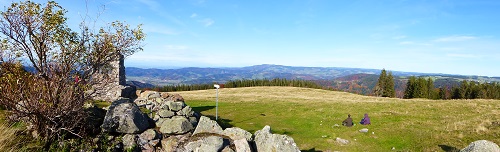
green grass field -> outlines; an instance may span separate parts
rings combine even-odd
[[[252,87],[250,88],[227,88],[219,90],[219,122],[224,127],[240,127],[253,133],[266,125],[270,125],[273,133],[286,134],[294,138],[300,149],[307,151],[389,151],[394,147],[396,151],[442,151],[465,148],[470,142],[485,139],[500,144],[500,100],[445,100],[401,99],[370,97],[341,92],[305,88],[283,87]],[[200,91],[174,92],[183,96],[187,104],[204,115],[215,116],[215,90],[202,90]],[[369,113],[373,125],[364,126],[359,124],[351,128],[343,127],[334,127],[335,123],[340,125],[348,113],[352,115],[353,120],[358,121],[362,118],[364,113]],[[349,140],[349,145],[341,145],[334,140],[338,137]],[[361,133],[357,130],[368,128],[370,133]]]

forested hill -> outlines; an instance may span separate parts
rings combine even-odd
[[[198,68],[194,67],[175,69],[146,69],[131,67],[126,67],[126,75],[128,80],[132,81],[136,81],[158,85],[196,84],[212,83],[214,82],[223,83],[230,80],[247,79],[264,79],[283,78],[290,79],[313,80],[332,80],[336,78],[360,73],[373,74],[378,74],[381,69],[342,68],[338,67],[299,67],[263,64],[265,65],[260,65],[237,68]],[[419,75],[423,75],[419,73],[393,71],[393,74],[398,76]]]
[[[325,86],[338,87],[333,85],[327,85],[334,81],[338,84],[342,84],[338,88],[346,88],[346,83],[355,84],[359,84],[359,86],[352,86],[353,88],[366,86],[371,89],[375,84],[381,69],[339,68],[341,67],[299,67],[266,64],[253,66],[237,68],[199,68],[193,67],[189,68],[169,69],[146,69],[131,67],[126,68],[127,81],[134,81],[162,86],[165,85],[192,84],[204,84],[216,82],[223,83],[230,80],[253,79],[266,79],[281,78],[290,79],[315,80]],[[391,71],[396,79],[404,79],[408,76],[429,76],[441,81],[435,81],[437,86],[443,81],[449,81],[449,83],[459,82],[463,80],[483,82],[500,82],[500,77],[470,76],[442,74],[434,74],[396,71]],[[365,94],[363,90],[360,94]]]

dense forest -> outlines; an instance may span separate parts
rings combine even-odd
[[[437,88],[434,87],[434,81],[430,78],[419,77],[411,76],[408,80],[403,98],[409,99],[412,98],[442,99],[479,99],[500,99],[500,83],[496,82],[488,83],[482,83],[470,81],[463,80],[459,85],[450,86],[444,86]]]
[[[312,81],[304,80],[290,80],[278,78],[276,78],[271,80],[267,79],[240,80],[228,81],[224,84],[219,84],[223,88],[234,88],[245,87],[266,86],[283,86],[300,87],[311,88],[322,89],[322,87],[316,83]],[[183,84],[179,85],[172,85],[153,88],[145,88],[148,90],[152,90],[164,92],[186,91],[201,90],[213,89],[214,88],[213,84],[202,84],[188,85]]]

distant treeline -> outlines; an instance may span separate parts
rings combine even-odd
[[[239,80],[229,81],[224,84],[224,87],[227,88],[249,87],[262,86],[281,86],[300,87],[311,88],[322,89],[322,87],[316,83],[312,81],[304,80],[294,80],[296,79],[290,80],[278,78],[276,78],[271,80],[265,79],[244,80]]]
[[[433,80],[430,78],[424,79],[426,78],[413,76],[409,77],[404,94],[404,98],[408,99],[413,98],[441,99],[500,99],[500,83],[496,82],[492,83],[481,83],[463,80],[459,86],[445,87],[435,88]]]
[[[234,80],[228,81],[224,84],[220,84],[221,88],[233,88],[246,87],[267,86],[283,86],[300,87],[311,88],[322,89],[322,87],[316,83],[311,81],[305,80],[291,80],[276,78],[271,80],[265,79],[242,80]],[[182,84],[180,85],[172,85],[153,88],[144,88],[147,90],[153,90],[163,92],[187,91],[201,90],[214,89],[213,84],[198,84],[188,85]]]

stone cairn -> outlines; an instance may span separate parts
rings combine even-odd
[[[108,140],[118,142],[117,146],[114,150],[128,150],[148,152],[175,152],[199,152],[203,151],[212,152],[236,152],[269,151],[300,151],[292,138],[286,135],[272,134],[269,126],[265,126],[262,130],[256,131],[254,135],[247,131],[236,127],[222,129],[217,122],[194,111],[190,106],[186,105],[182,96],[177,94],[161,93],[153,91],[137,91],[138,98],[134,100],[123,98],[114,101],[108,108],[101,128],[103,132],[116,136],[110,136]],[[94,139],[97,141],[101,139]]]
[[[121,97],[134,98],[135,93],[136,89],[134,86],[130,86],[126,84],[126,79],[124,61],[124,56],[119,54],[117,60],[110,63],[111,69],[108,73],[97,73],[92,78],[97,80],[95,81],[100,83],[94,85],[92,90],[93,94],[92,98],[95,100],[109,101],[113,101]]]

